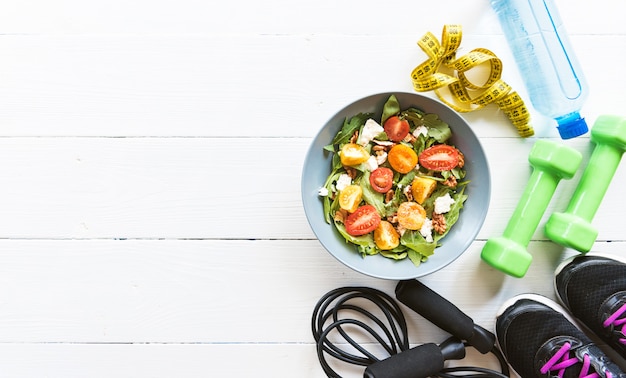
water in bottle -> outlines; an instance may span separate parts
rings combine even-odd
[[[588,131],[588,127],[580,112],[582,106],[588,95],[588,87],[578,61],[574,53],[553,0],[491,0],[491,4],[497,15],[527,89],[529,97],[534,108],[543,115],[556,120],[559,133],[562,139],[568,139],[584,134]]]

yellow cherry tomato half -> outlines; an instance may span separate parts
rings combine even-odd
[[[404,202],[400,204],[398,209],[397,214],[398,223],[403,227],[410,230],[420,230],[426,218],[426,211],[421,205],[416,202]]]
[[[340,208],[341,208],[351,213],[355,212],[359,205],[362,199],[362,188],[358,185],[347,185],[344,189],[340,191],[338,199]]]
[[[395,171],[400,173],[405,174],[409,172],[414,169],[418,162],[418,157],[415,151],[410,147],[404,144],[398,144],[393,146],[388,153],[388,159],[389,163]]]
[[[342,148],[340,152],[340,159],[342,164],[346,166],[355,166],[365,162],[369,159],[370,155],[367,150],[363,147],[357,144],[353,143],[346,143]]]
[[[386,221],[381,221],[374,231],[374,239],[376,246],[382,250],[390,250],[398,246],[400,242],[399,235],[396,230],[390,222]]]

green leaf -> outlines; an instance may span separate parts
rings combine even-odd
[[[348,242],[350,242],[358,246],[367,247],[375,247],[375,246],[372,234],[368,234],[360,236],[353,236],[347,233],[346,229],[344,224],[340,222],[334,222],[337,229],[340,233],[346,240]]]
[[[436,247],[436,243],[434,242],[428,243],[424,238],[418,231],[411,230],[407,230],[402,236],[400,240],[401,244],[406,246],[410,249],[424,256],[430,256],[433,254]]]
[[[448,124],[439,119],[437,115],[432,113],[424,115],[424,124],[428,129],[428,136],[434,138],[437,142],[441,143],[445,143],[452,135],[451,131]]]
[[[332,144],[336,145],[339,144],[344,144],[348,142],[356,130],[360,129],[365,123],[367,119],[371,118],[373,114],[371,113],[360,113],[348,119],[344,120],[343,126],[342,127],[333,140]]]
[[[391,251],[380,250],[380,254],[383,256],[394,260],[401,260],[407,258],[408,252],[404,251],[405,252],[398,253]]]
[[[412,132],[416,128],[424,125],[424,122],[423,117],[425,114],[422,110],[415,108],[409,108],[402,112],[401,115],[412,124],[413,127],[411,128]]]
[[[391,95],[384,105],[383,108],[381,120],[381,125],[384,125],[385,121],[392,116],[399,114],[401,109],[400,110],[400,105],[395,95]]]
[[[360,180],[359,184],[362,190],[363,194],[363,200],[367,203],[375,207],[378,213],[384,218],[386,211],[384,200],[384,194],[374,191],[369,181],[370,174],[369,170],[365,170]]]
[[[457,222],[460,215],[460,212],[464,205],[464,203],[468,197],[464,192],[465,186],[457,193],[450,194],[455,201],[455,203],[451,205],[451,210],[443,215],[446,221],[446,231],[442,234],[435,234],[434,241],[436,242],[446,236],[454,224]]]
[[[427,260],[427,257],[426,257],[411,249],[408,249],[407,253],[409,259],[416,267],[419,266],[422,262]]]
[[[402,202],[406,201],[406,198],[403,192],[403,188],[411,184],[416,174],[415,170],[410,172],[403,176],[397,184],[392,200],[384,204],[385,208],[384,217],[389,216],[395,213]]]

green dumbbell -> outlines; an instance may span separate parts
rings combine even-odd
[[[490,265],[508,274],[519,278],[525,275],[532,261],[532,256],[526,249],[561,179],[571,179],[577,171],[583,156],[573,148],[546,140],[537,140],[531,149],[528,160],[533,168],[533,171],[521,198],[505,229],[503,236],[489,239],[486,243],[481,253],[481,258]]]
[[[605,115],[598,118],[592,127],[591,139],[596,145],[586,168],[565,212],[552,214],[546,223],[545,232],[548,237],[555,242],[564,246],[572,248],[584,253],[590,250],[597,238],[598,231],[591,223],[596,212],[618,167],[623,154],[626,149],[626,118],[622,117]]]

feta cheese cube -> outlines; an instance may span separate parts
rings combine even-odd
[[[428,130],[428,128],[424,126],[419,126],[412,132],[413,136],[418,137],[419,137],[420,134],[426,136],[427,136]]]
[[[348,175],[344,173],[345,174],[341,174],[337,180],[337,181],[335,186],[338,191],[344,190],[343,189],[352,183],[352,178]]]
[[[419,231],[421,235],[425,238],[426,241],[430,243],[433,242],[432,230],[433,230],[432,224],[432,220],[430,218],[426,218],[422,226]]]
[[[368,160],[367,160],[365,164],[370,171],[373,171],[377,169],[379,165],[375,156],[370,156]]]
[[[384,132],[384,128],[373,119],[368,119],[365,123],[363,127],[362,131],[358,138],[357,143],[363,146],[365,146],[377,136],[383,132]]]
[[[439,214],[443,214],[449,212],[451,208],[451,205],[455,203],[454,198],[453,200],[449,193],[446,193],[446,194],[437,198],[434,203],[434,212]]]

